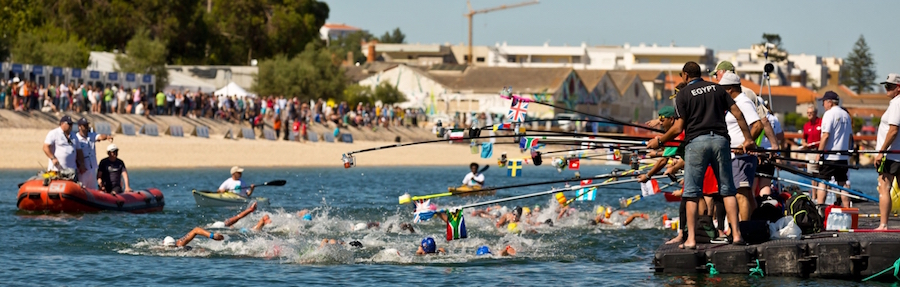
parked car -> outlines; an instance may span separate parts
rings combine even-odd
[[[554,115],[554,121],[555,125],[559,127],[563,131],[570,131],[574,130],[574,121],[578,119],[578,117],[576,114],[568,113],[562,113]]]

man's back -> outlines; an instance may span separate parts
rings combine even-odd
[[[730,96],[725,92],[724,88],[714,83],[700,80],[695,80],[680,90],[676,97],[676,112],[678,116],[684,120],[684,127],[686,136],[685,140],[688,142],[699,135],[706,134],[711,132],[727,138],[728,134],[727,127],[725,121],[725,112],[729,110],[734,103]]]

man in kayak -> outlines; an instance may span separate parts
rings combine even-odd
[[[107,151],[108,157],[100,161],[97,174],[98,184],[100,186],[101,190],[110,193],[123,193],[122,184],[124,181],[124,192],[134,192],[130,187],[130,182],[126,166],[122,160],[118,158],[118,149],[114,143],[107,146]]]
[[[83,117],[77,121],[78,130],[72,138],[76,140],[82,152],[84,164],[85,172],[79,174],[78,178],[79,178],[85,188],[96,190],[100,187],[97,182],[98,160],[95,148],[96,142],[106,140],[113,141],[113,137],[109,135],[99,135],[90,131],[89,121]]]
[[[250,185],[248,190],[244,194],[244,188],[241,180],[243,169],[237,166],[233,166],[231,169],[231,177],[224,181],[219,187],[217,192],[220,193],[230,192],[246,197],[250,197],[254,190],[255,185]]]
[[[46,136],[43,147],[43,151],[50,161],[48,167],[48,171],[61,171],[67,169],[78,169],[80,172],[83,167],[83,155],[79,145],[75,144],[71,137],[71,131],[73,120],[68,116],[63,116],[59,122],[59,127],[52,130]]]
[[[479,166],[478,164],[474,162],[470,164],[470,168],[471,172],[466,175],[461,183],[470,187],[480,186],[479,187],[484,185],[484,179],[485,181],[484,175],[478,172]]]

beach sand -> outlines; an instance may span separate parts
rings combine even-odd
[[[129,168],[175,168],[244,166],[251,167],[342,167],[341,154],[353,151],[396,144],[389,142],[356,141],[352,144],[340,143],[305,143],[278,141],[212,138],[208,139],[192,137],[179,138],[167,136],[127,136],[116,134],[113,142],[120,148],[119,155],[126,163]],[[502,152],[506,152],[510,158],[528,157],[528,153],[520,153],[517,146],[510,144],[495,145],[493,156],[489,159],[482,159],[480,155],[472,154],[468,143],[454,143],[440,142],[374,151],[356,154],[357,166],[396,166],[467,165],[472,162],[495,165]],[[48,161],[42,150],[42,144],[50,129],[4,128],[0,133],[0,169],[38,169],[47,165]],[[99,157],[103,159],[109,140],[97,143],[96,149]]]

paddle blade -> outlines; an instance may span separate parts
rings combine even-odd
[[[283,186],[286,184],[286,180],[273,180],[275,181],[270,181],[263,184],[263,185],[268,186]]]
[[[407,192],[406,194],[399,196],[398,201],[399,199],[399,204],[407,204],[411,203],[411,197]]]

